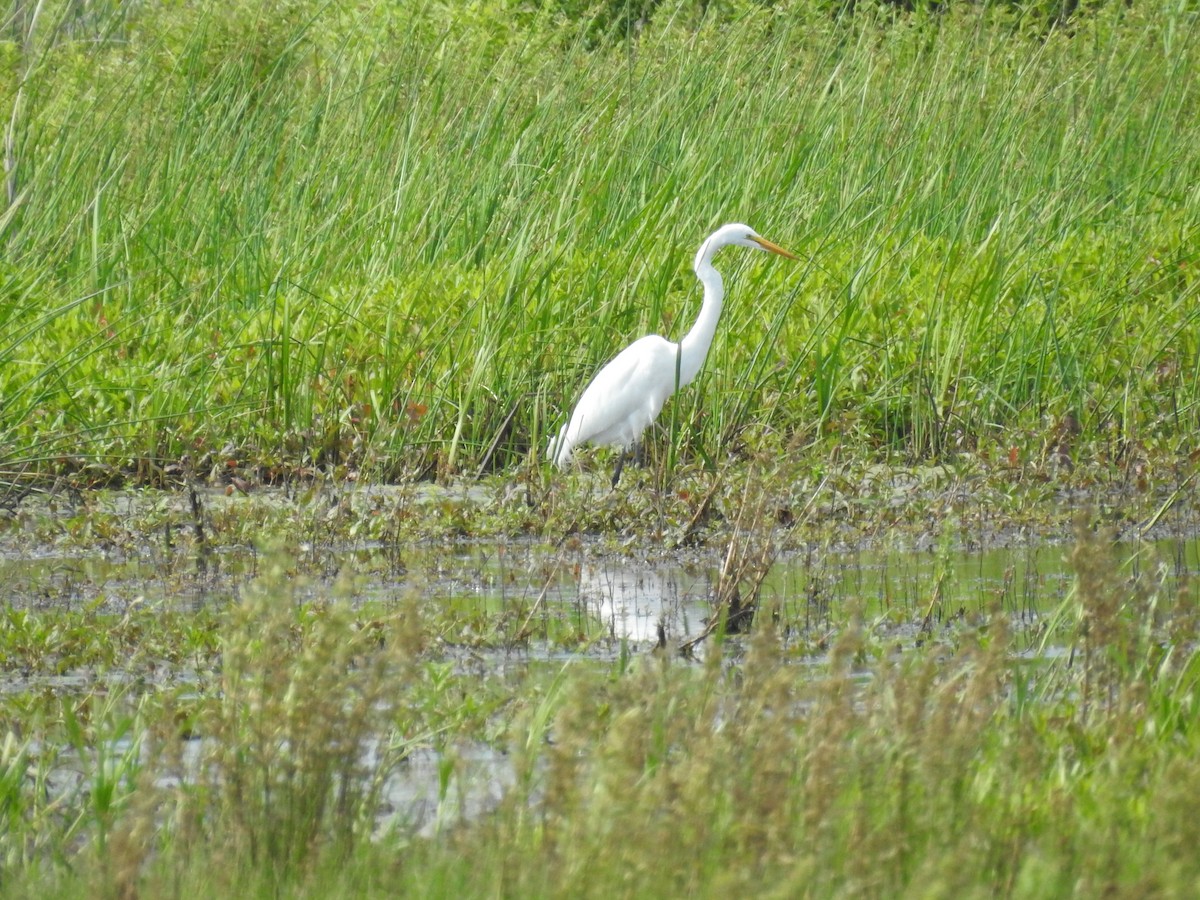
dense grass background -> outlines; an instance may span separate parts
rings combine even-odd
[[[13,19],[0,49],[7,128],[6,207],[0,217],[0,450],[8,472],[78,472],[98,483],[132,472],[153,479],[164,463],[186,457],[199,472],[225,456],[260,464],[263,476],[342,462],[384,479],[518,464],[562,418],[595,368],[631,339],[650,330],[681,336],[699,306],[690,260],[701,239],[720,222],[741,219],[804,257],[801,263],[722,256],[730,300],[705,375],[668,413],[679,452],[705,460],[806,444],[826,429],[855,452],[929,457],[1078,434],[1115,445],[1148,441],[1179,451],[1200,423],[1196,232],[1200,204],[1196,13],[1183,4],[1107,4],[1063,28],[1007,9],[958,8],[906,15],[859,5],[851,16],[798,4],[660,5],[637,35],[558,6],[292,3],[42,6]]]

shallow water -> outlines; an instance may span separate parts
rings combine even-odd
[[[459,670],[504,678],[530,664],[585,659],[610,660],[666,642],[674,647],[704,632],[719,584],[723,553],[620,547],[587,538],[559,544],[528,540],[470,540],[393,544],[365,541],[338,544],[300,541],[289,554],[262,554],[251,546],[225,547],[203,554],[179,531],[119,542],[84,532],[62,541],[55,537],[80,527],[72,509],[48,509],[0,532],[0,595],[9,608],[66,609],[94,606],[117,613],[135,606],[188,610],[234,603],[258,577],[281,570],[297,604],[335,598],[352,603],[401,603],[414,595],[468,624],[461,639],[443,639],[442,652]],[[960,621],[983,621],[992,610],[1003,610],[1016,626],[1019,656],[1036,666],[1066,650],[1043,643],[1039,625],[1073,589],[1069,543],[1021,534],[1007,546],[978,547],[985,542],[955,533],[884,538],[858,548],[841,545],[788,547],[789,533],[780,529],[772,537],[781,547],[761,582],[759,607],[778,611],[787,639],[803,650],[791,659],[820,664],[829,637],[852,616],[900,650]],[[394,826],[427,834],[493,810],[517,778],[511,758],[485,744],[468,742],[442,747],[416,743],[383,783],[380,829]],[[1149,576],[1173,592],[1200,570],[1200,539],[1193,533],[1117,544],[1129,577]],[[95,672],[16,673],[0,680],[0,692],[51,690],[71,694],[94,690]],[[83,789],[83,779],[100,764],[64,748],[51,769],[50,788],[66,796]],[[180,778],[190,779],[203,754],[203,739],[185,741]],[[149,502],[179,504],[183,499],[125,495],[106,500],[116,508]],[[200,676],[173,664],[149,676],[187,683]],[[123,738],[96,757],[117,760],[134,748]],[[233,500],[209,495],[213,508]],[[106,671],[103,679],[120,679],[121,672]]]
[[[96,605],[118,612],[134,604],[188,609],[236,601],[249,583],[269,569],[284,568],[296,602],[335,598],[352,602],[397,602],[415,592],[471,621],[502,617],[520,622],[533,643],[549,638],[598,648],[657,643],[661,631],[670,644],[703,632],[718,585],[722,559],[714,553],[619,549],[585,539],[563,547],[525,539],[391,544],[363,541],[340,545],[300,542],[289,556],[264,556],[252,547],[227,547],[201,554],[177,533],[117,544],[98,537],[64,541],[37,538],[70,529],[73,511],[54,507],[23,523],[23,540],[0,543],[0,583],[7,606],[49,609]],[[889,546],[885,538],[862,550],[841,546],[786,548],[788,534],[781,531],[773,537],[782,546],[761,583],[759,606],[776,608],[791,632],[828,632],[852,612],[875,626],[905,632],[915,625],[927,630],[952,620],[1002,608],[1014,621],[1031,623],[1054,608],[1070,590],[1069,545],[1024,535],[1010,546],[975,549],[959,535],[927,535]],[[1173,588],[1200,569],[1200,541],[1194,533],[1147,541],[1128,541],[1118,545],[1131,575],[1150,572]],[[182,496],[113,494],[103,502],[118,512],[149,503],[182,505]],[[204,500],[213,508],[238,502],[213,492]],[[446,502],[445,495],[428,494],[414,502]]]

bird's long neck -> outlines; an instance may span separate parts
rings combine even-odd
[[[696,256],[694,267],[696,274],[703,286],[703,302],[698,318],[691,329],[680,342],[679,387],[689,384],[698,374],[706,358],[722,311],[724,290],[721,274],[713,267],[711,260],[716,248],[710,246],[711,242],[705,242]]]

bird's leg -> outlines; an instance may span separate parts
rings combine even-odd
[[[611,483],[612,489],[616,489],[624,464],[626,456],[626,452],[624,448],[620,448]]]
[[[632,452],[634,463],[640,468],[645,468],[646,462],[643,444],[639,441],[633,445]]]

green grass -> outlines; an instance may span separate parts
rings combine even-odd
[[[487,6],[456,15],[434,6],[292,2],[214,11],[192,6],[114,12],[59,27],[66,8],[51,3],[25,41],[3,44],[16,202],[0,218],[0,445],[9,479],[67,474],[81,483],[163,479],[163,465],[183,459],[200,477],[232,455],[269,480],[320,467],[389,479],[517,466],[559,424],[591,373],[625,343],[650,329],[680,336],[697,309],[698,289],[688,267],[696,245],[719,222],[742,219],[803,256],[798,264],[723,256],[730,302],[704,377],[664,416],[679,458],[706,462],[805,445],[827,430],[855,453],[929,458],[976,451],[999,454],[1064,425],[1111,449],[1151,443],[1178,452],[1197,425],[1197,171],[1196,16],[1183,8],[1107,5],[1057,31],[1010,11],[965,9],[900,17],[860,9],[853,17],[732,3],[699,22],[691,6],[661,8],[636,40],[599,41],[584,22]]]
[[[756,518],[739,560],[769,556],[777,520],[818,546],[959,518],[982,531],[1011,512],[1052,518],[1058,478],[1089,489],[1147,487],[1116,520],[1139,525],[1187,504],[1198,407],[1196,13],[1183,7],[1103,4],[1056,30],[1039,10],[952,8],[940,14],[732,3],[661,5],[635,39],[603,31],[628,24],[609,8],[590,21],[573,6],[292,3],[223,5],[44,4],[13,22],[0,46],[0,95],[10,153],[0,237],[0,483],[283,481],[324,471],[305,497],[187,505],[167,497],[133,513],[62,493],[63,514],[39,523],[25,505],[0,517],[5,547],[92,546],[184,553],[282,540],[295,556],[341,543],[385,546],[399,571],[407,541],[485,533],[638,532],[664,544],[687,544],[714,519]],[[1072,652],[1029,659],[1001,609],[970,615],[897,653],[895,619],[952,618],[937,582],[872,620],[864,599],[827,605],[809,631],[805,598],[788,596],[745,642],[716,643],[702,664],[655,656],[539,662],[524,647],[569,645],[571,630],[525,604],[478,610],[430,593],[385,606],[297,600],[296,563],[262,563],[262,578],[226,611],[10,609],[0,620],[0,654],[15,680],[0,696],[0,880],[5,896],[721,895],[1019,896],[1191,894],[1197,881],[1196,601],[1191,588],[1169,589],[1154,566],[1118,568],[1107,542],[1080,529],[1074,592],[1043,623],[1045,644]],[[803,257],[797,264],[722,256],[730,301],[704,376],[673,403],[651,448],[653,491],[600,491],[603,475],[538,476],[524,469],[600,363],[646,330],[682,335],[699,301],[688,265],[701,238],[727,220],[744,220]],[[431,835],[389,820],[383,785],[434,753],[441,826]],[[504,754],[513,779],[495,810],[459,819],[456,795],[474,746]],[[445,477],[499,469],[475,503],[409,486],[389,499],[347,489],[358,480]],[[873,462],[901,458],[933,486],[900,498]],[[505,652],[504,676],[472,671],[473,653]]]
[[[1187,895],[1199,877],[1193,797],[1200,788],[1195,703],[1199,672],[1195,592],[1171,588],[1152,565],[1118,565],[1110,537],[1081,526],[1070,558],[1075,586],[1040,626],[1042,645],[1068,652],[1035,656],[1000,606],[934,629],[923,641],[903,640],[853,601],[834,611],[834,638],[817,659],[801,619],[763,615],[750,638],[710,643],[703,664],[655,654],[548,662],[498,649],[488,673],[445,652],[444,636],[458,613],[428,596],[356,609],[337,601],[297,604],[290,564],[265,559],[261,577],[225,612],[187,619],[138,610],[125,614],[39,612],[0,623],[6,669],[84,674],[56,688],[9,689],[0,698],[8,735],[0,745],[0,856],[6,896],[430,896],[797,895],[946,896]],[[436,754],[437,818],[408,824],[386,800],[389,778],[405,778],[416,752]],[[503,797],[483,813],[458,806],[475,746],[496,750]],[[75,641],[38,637],[38,621],[93,638]]]

